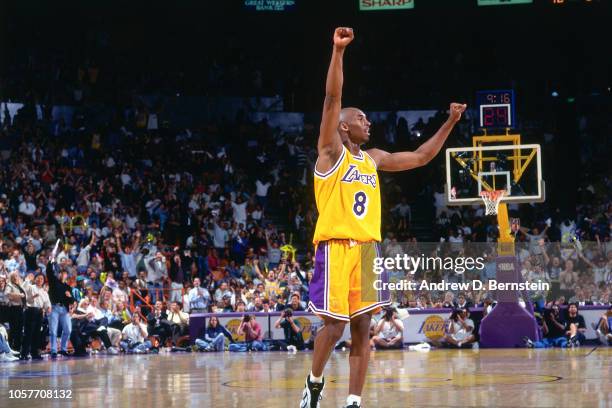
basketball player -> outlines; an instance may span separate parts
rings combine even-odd
[[[307,377],[300,408],[318,408],[324,386],[323,369],[335,345],[342,335],[346,324],[350,322],[352,344],[349,358],[350,374],[347,408],[361,407],[361,391],[364,385],[369,357],[369,331],[371,315],[390,302],[388,293],[376,292],[371,296],[372,285],[364,280],[372,274],[372,262],[378,251],[378,243],[381,239],[380,229],[381,213],[379,182],[376,171],[402,171],[425,165],[438,153],[455,124],[467,106],[455,103],[450,105],[450,117],[437,133],[414,152],[389,153],[378,149],[361,150],[360,146],[369,141],[369,123],[364,112],[356,108],[341,108],[343,77],[342,63],[344,51],[354,37],[352,28],[336,28],[333,38],[333,51],[326,82],[326,93],[318,143],[318,159],[315,165],[314,186],[319,215],[313,241],[316,247],[315,270],[310,287],[309,309],[323,319],[325,325],[316,336],[311,373]]]

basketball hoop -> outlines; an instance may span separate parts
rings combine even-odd
[[[499,204],[506,192],[505,190],[494,190],[490,191],[484,190],[479,193],[485,205],[485,215],[497,215],[498,211]]]

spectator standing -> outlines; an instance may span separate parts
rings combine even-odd
[[[22,285],[21,278],[18,271],[9,272],[9,281],[6,288],[6,291],[9,302],[8,303],[8,316],[10,328],[9,335],[9,344],[13,350],[21,350],[22,342],[23,338],[24,310],[26,303],[26,293]]]
[[[247,224],[247,211],[246,211],[248,203],[241,198],[243,197],[238,196],[235,202],[231,203],[233,211],[233,219],[239,227],[241,223],[245,227]]]
[[[196,277],[193,282],[194,287],[188,292],[188,298],[190,310],[192,312],[204,312],[208,311],[211,302],[211,298],[210,294],[206,288],[202,288],[201,285],[200,279]]]
[[[150,267],[149,272],[147,275],[148,283],[148,291],[151,298],[151,302],[154,303],[159,299],[159,300],[163,299],[163,281],[168,277],[167,271],[166,260],[161,252],[157,251],[154,257],[148,260],[148,263]]]
[[[185,272],[183,268],[182,259],[178,251],[178,247],[175,247],[175,252],[172,257],[170,271],[169,270],[170,286],[170,291],[169,302],[176,302],[182,304],[182,299],[183,283],[185,279]]]
[[[137,269],[138,247],[140,233],[135,234],[135,241],[132,245],[128,245],[122,246],[121,241],[121,233],[117,231],[115,234],[116,243],[121,261],[122,270],[127,271],[130,278],[135,279],[137,275]]]
[[[258,203],[261,207],[265,209],[267,205],[267,198],[269,190],[271,184],[269,181],[261,179],[257,179],[255,183],[256,189],[256,195]]]
[[[24,287],[26,295],[26,308],[24,316],[24,334],[20,358],[25,361],[31,353],[32,360],[38,360],[42,359],[41,355],[42,341],[42,327],[44,315],[48,315],[51,310],[51,303],[47,292],[43,286],[44,282],[44,276],[40,273],[35,276],[30,273],[24,282]]]
[[[8,295],[9,291],[7,287],[7,276],[0,271],[0,324],[10,322],[9,315],[9,299]]]

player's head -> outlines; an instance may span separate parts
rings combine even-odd
[[[367,120],[365,113],[360,109],[352,107],[342,108],[340,115],[340,121],[338,130],[344,143],[347,139],[354,143],[360,145],[369,141],[370,133],[370,127],[371,123]]]

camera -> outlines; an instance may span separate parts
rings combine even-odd
[[[292,317],[293,313],[293,309],[289,307],[284,310],[284,317],[287,318]]]
[[[451,314],[450,319],[451,320],[456,322],[461,314],[462,312],[462,310],[460,309],[454,309]]]

